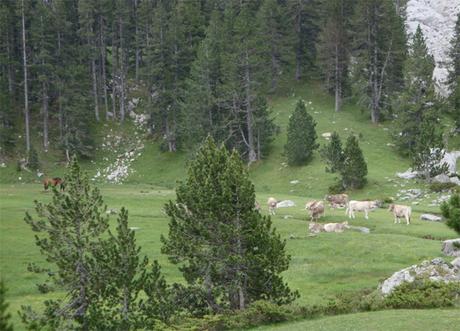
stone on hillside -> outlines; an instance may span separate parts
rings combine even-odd
[[[456,238],[458,239],[445,240],[442,244],[442,249],[441,249],[443,253],[444,254],[448,256],[453,256],[460,257],[460,238]]]
[[[321,136],[326,139],[329,139],[331,137],[332,133],[330,132],[324,132],[326,133],[322,133]]]
[[[459,269],[460,269],[460,257],[458,257],[452,261],[451,264]]]
[[[433,182],[442,183],[450,183],[450,179],[448,175],[444,174],[442,174],[435,176],[432,180]]]
[[[422,214],[420,217],[421,220],[436,222],[438,222],[442,221],[442,218],[439,216],[438,216],[431,214]]]
[[[370,229],[366,227],[356,226],[349,226],[350,229],[359,231],[363,233],[367,233],[366,234],[370,233]]]
[[[284,215],[284,217],[283,217],[285,220],[289,219],[293,217],[292,215]]]
[[[295,203],[291,200],[284,200],[279,202],[278,202],[276,206],[276,208],[281,208],[294,207],[295,205]]]
[[[418,279],[424,279],[432,281],[452,282],[460,282],[460,268],[457,266],[446,262],[441,258],[436,258],[430,261],[424,261],[419,265],[414,265],[396,272],[382,283],[378,286],[380,291],[384,296],[390,294],[395,288],[405,282],[412,282]]]
[[[294,180],[290,181],[290,184],[294,184],[294,185],[299,183],[301,181],[297,180]]]
[[[403,179],[412,179],[417,177],[418,173],[416,171],[412,171],[412,170],[410,167],[407,171],[399,173],[400,172],[396,173],[396,176]]]

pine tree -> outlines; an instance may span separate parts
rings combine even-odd
[[[459,234],[460,234],[460,194],[454,194],[449,201],[445,202],[441,205],[442,216],[446,219],[446,225],[451,228]]]
[[[176,193],[176,201],[168,203],[165,208],[170,219],[168,237],[162,237],[163,246],[162,251],[168,255],[172,263],[180,263],[180,269],[187,282],[186,292],[199,298],[195,301],[195,305],[204,302],[211,311],[216,312],[228,308],[233,309],[244,309],[252,302],[263,298],[280,304],[292,301],[298,294],[290,291],[280,274],[289,267],[289,257],[285,252],[285,243],[272,227],[270,219],[261,215],[254,208],[255,196],[253,184],[249,180],[247,169],[236,151],[230,153],[223,147],[217,147],[212,138],[208,138],[200,149],[190,165],[186,181],[179,184]],[[194,310],[194,304],[189,309]]]
[[[57,269],[53,271],[37,268],[37,270],[48,274],[54,283],[63,287],[67,294],[66,300],[48,300],[48,308],[39,322],[42,326],[49,325],[63,325],[71,321],[78,323],[82,329],[88,329],[90,324],[89,309],[91,303],[93,291],[93,279],[90,275],[94,267],[93,253],[99,246],[100,237],[108,228],[108,218],[105,213],[105,207],[98,189],[90,187],[89,180],[82,172],[77,162],[73,158],[69,174],[65,177],[67,192],[65,193],[54,190],[52,201],[46,204],[35,202],[38,219],[32,218],[30,214],[26,213],[25,222],[31,226],[32,230],[38,233],[36,237],[36,244],[49,262]],[[33,316],[27,313],[30,309],[23,307],[23,320],[29,323],[37,323]]]
[[[338,1],[327,1],[324,5],[324,12],[327,15],[325,25],[319,36],[318,53],[318,60],[323,73],[326,87],[335,97],[335,111],[338,112],[341,110],[342,99],[349,87],[349,77],[350,41],[349,31],[354,2],[353,0],[342,0]]]
[[[344,152],[342,148],[342,143],[339,136],[337,132],[333,132],[330,139],[331,139],[329,143],[322,148],[321,154],[326,163],[326,172],[337,173],[335,172],[340,172],[343,166],[344,158]]]
[[[285,151],[289,165],[301,165],[307,163],[312,159],[313,153],[319,146],[316,141],[317,137],[315,126],[316,128],[316,123],[312,117],[307,111],[303,100],[298,100],[296,107],[289,120],[287,132],[287,142],[285,146]]]
[[[416,138],[414,150],[412,157],[412,162],[413,168],[419,172],[426,180],[428,180],[440,174],[447,172],[448,168],[446,164],[441,162],[445,155],[444,147],[444,143],[442,135],[442,131],[439,124],[437,124],[437,119],[426,117],[420,125],[420,132]]]
[[[422,134],[427,140],[433,139],[426,136],[427,132],[423,132],[422,125],[423,121],[430,122],[432,126],[438,125],[437,112],[437,102],[432,74],[435,66],[433,57],[429,54],[421,28],[419,25],[412,40],[410,52],[404,66],[404,72],[405,90],[400,96],[396,106],[395,130],[393,134],[396,145],[401,153],[415,159],[415,155],[421,151],[415,149],[433,148],[434,146],[417,146],[417,142]]]
[[[340,172],[342,179],[342,183],[345,189],[358,189],[363,187],[367,182],[366,176],[368,172],[366,163],[361,149],[358,142],[357,138],[353,135],[348,137],[344,151],[344,157],[343,166]]]
[[[402,89],[403,81],[403,64],[406,54],[406,41],[403,18],[397,14],[396,8],[392,1],[368,0],[357,0],[353,23],[354,36],[353,37],[355,64],[353,69],[354,91],[363,105],[370,110],[370,116],[373,123],[379,122],[383,111],[389,108],[392,95]]]
[[[451,59],[451,63],[448,80],[449,85],[451,93],[449,97],[453,115],[456,125],[457,131],[460,131],[460,12],[457,16],[456,27],[455,25],[454,36],[451,42],[451,47],[449,53]]]
[[[97,292],[98,297],[92,302],[90,315],[99,329],[116,330],[129,330],[145,328],[153,329],[157,320],[167,321],[173,310],[168,300],[168,288],[164,279],[157,261],[153,261],[151,272],[148,269],[150,264],[149,259],[145,256],[141,259],[141,247],[136,244],[135,233],[128,225],[128,210],[121,208],[117,221],[116,234],[112,234],[109,229],[109,238],[101,242],[101,248],[95,251],[94,258],[98,265],[97,273],[93,276],[101,289]],[[145,292],[146,298],[142,298]],[[100,309],[101,305],[105,309]]]
[[[6,295],[6,291],[3,280],[0,280],[0,330],[5,331],[13,331],[13,327],[12,326],[9,322],[11,316],[7,311],[9,305],[6,301],[5,297]]]

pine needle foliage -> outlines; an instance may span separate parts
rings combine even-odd
[[[316,141],[317,135],[315,128],[316,127],[316,123],[310,114],[307,112],[305,104],[303,100],[298,100],[294,111],[289,120],[287,132],[287,142],[285,146],[285,152],[289,165],[303,165],[307,163],[312,159],[314,151],[320,146]]]
[[[345,189],[359,189],[363,187],[368,182],[366,177],[368,172],[367,165],[365,161],[364,156],[360,147],[359,146],[358,140],[354,135],[350,135],[347,140],[346,145],[344,152],[345,156],[343,163],[343,166],[340,172],[342,177],[342,183]]]
[[[180,288],[183,293],[187,293],[196,298],[188,308],[192,310],[204,303],[208,312],[218,312],[226,309],[237,310],[245,309],[250,303],[260,299],[265,299],[280,304],[291,302],[298,296],[297,292],[292,292],[284,281],[280,274],[288,268],[290,259],[285,250],[285,243],[273,227],[270,218],[263,216],[254,209],[255,197],[254,187],[249,178],[248,172],[237,151],[230,152],[224,147],[217,147],[212,138],[208,137],[189,166],[187,179],[179,184],[176,191],[176,202],[170,201],[165,207],[166,213],[170,217],[168,237],[162,237],[163,246],[162,251],[167,254],[172,262],[179,265],[188,286]]]

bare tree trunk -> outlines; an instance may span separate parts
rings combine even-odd
[[[105,111],[105,117],[107,121],[108,119],[109,108],[108,103],[107,80],[106,75],[106,52],[105,39],[103,33],[104,28],[103,25],[103,20],[102,15],[99,15],[99,42],[100,50],[101,72],[101,77],[100,82],[103,92],[104,103]]]
[[[96,69],[96,65],[95,58],[93,54],[93,44],[92,40],[88,37],[88,44],[91,49],[90,55],[91,57],[91,62],[92,82],[92,88],[93,90],[95,117],[98,122],[100,120],[99,111],[99,104],[98,95],[97,82]],[[91,26],[91,36],[93,33],[93,29]]]
[[[138,13],[138,0],[134,0],[135,20],[134,19],[135,25],[135,37],[136,41],[135,58],[135,79],[137,83],[139,79],[139,73],[140,57],[140,53],[139,40],[140,40],[137,15]]]
[[[254,143],[253,122],[253,114],[251,98],[251,88],[250,84],[251,82],[250,78],[249,63],[249,56],[248,51],[246,51],[245,58],[245,75],[244,80],[245,78],[246,102],[246,120],[247,130],[248,138],[247,136],[248,149],[249,155],[248,153],[248,158],[249,164],[257,160],[257,155],[255,149]]]
[[[341,69],[339,59],[339,51],[338,46],[336,40],[335,51],[335,110],[336,112],[340,112],[341,108]]]
[[[47,88],[47,84],[44,80],[42,83],[42,88],[43,118],[43,144],[45,152],[49,151],[48,150],[49,145],[48,132],[49,131],[48,127],[49,109],[48,111],[49,105],[48,99],[49,100]]]
[[[24,81],[24,109],[25,125],[26,147],[26,151],[29,152],[30,150],[30,136],[29,115],[28,92],[28,83],[27,62],[26,43],[25,20],[24,0],[22,0],[22,37],[23,59]]]
[[[10,34],[8,29],[7,34],[7,51],[8,63],[7,67],[8,77],[8,90],[10,94],[10,95],[14,95],[14,71],[11,64],[11,58],[10,39]]]
[[[121,60],[120,65],[120,116],[120,121],[123,122],[125,118],[125,65],[124,67],[125,62],[125,58],[123,40],[123,21],[121,16],[119,16],[119,27],[120,49],[121,53],[120,60]]]
[[[62,105],[62,97],[60,88],[58,88],[58,104],[59,122],[59,135],[61,142],[63,138],[64,128],[64,117]]]

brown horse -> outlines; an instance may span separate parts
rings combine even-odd
[[[50,186],[55,187],[59,185],[60,190],[63,191],[65,190],[65,182],[59,177],[55,177],[53,178],[46,178],[43,180],[44,190],[47,191]]]

